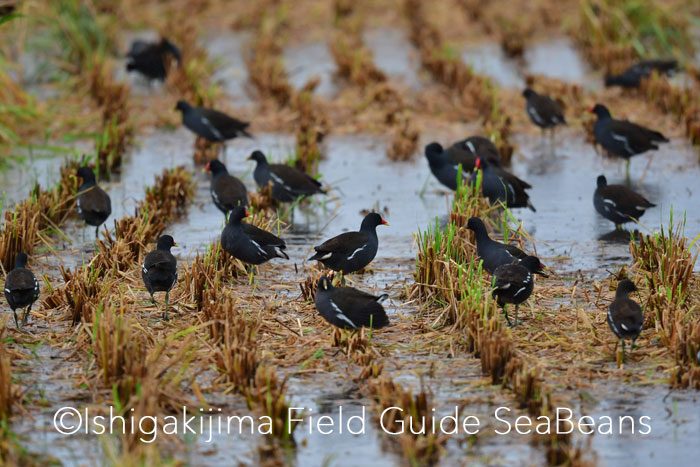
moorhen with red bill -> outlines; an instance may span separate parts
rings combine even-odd
[[[215,205],[226,215],[233,209],[238,206],[246,206],[248,202],[247,193],[247,189],[241,180],[229,174],[224,164],[215,158],[208,163],[203,170],[212,172],[212,178],[210,188],[210,192]]]
[[[127,55],[127,60],[126,67],[127,71],[136,71],[151,80],[158,80],[163,81],[166,77],[167,72],[166,65],[166,60],[169,54],[181,65],[181,53],[179,49],[166,38],[162,38],[159,42],[150,42],[141,40],[137,40],[132,43],[131,48]]]
[[[532,294],[534,287],[534,280],[533,275],[540,270],[541,264],[538,258],[533,256],[528,256],[516,263],[499,265],[494,272],[493,279],[493,288],[492,295],[497,301],[498,305],[502,308],[509,326],[515,326],[519,325],[518,314],[519,305],[528,299]],[[508,316],[507,309],[508,304],[515,304],[515,321],[511,322]]]
[[[25,253],[19,252],[15,259],[15,268],[7,274],[4,291],[6,299],[14,315],[14,320],[18,329],[26,324],[33,304],[38,298],[40,293],[39,284],[35,276],[32,271],[26,268],[28,258]],[[20,325],[17,318],[16,309],[21,309],[26,308]]]
[[[622,224],[627,222],[636,221],[644,214],[646,209],[656,206],[641,195],[622,185],[608,185],[605,175],[600,175],[597,179],[597,187],[594,193],[593,200],[594,206],[597,212],[607,219],[615,223],[616,227],[620,229]]]
[[[605,86],[619,86],[627,88],[639,88],[642,79],[648,77],[654,71],[661,75],[664,74],[669,76],[678,70],[678,62],[674,59],[653,59],[649,60],[642,60],[626,69],[624,72],[618,75],[609,75],[605,77]]]
[[[632,339],[632,348],[634,348],[634,343],[642,331],[644,322],[644,318],[642,310],[639,304],[633,300],[629,298],[629,294],[637,290],[635,284],[629,280],[624,280],[619,283],[614,301],[610,304],[607,314],[607,320],[610,328],[620,341],[622,345],[622,358],[624,362],[624,339]]]
[[[484,223],[479,217],[471,217],[467,223],[467,228],[474,232],[476,240],[477,254],[482,261],[482,268],[489,274],[493,275],[498,267],[505,264],[511,264],[530,256],[518,248],[512,245],[501,243],[490,238]],[[543,270],[547,268],[540,262],[539,267],[533,272],[544,277],[549,277]]]
[[[177,282],[178,275],[177,268],[177,261],[170,251],[172,247],[178,247],[171,235],[162,235],[158,240],[156,249],[148,253],[145,258],[142,267],[142,278],[145,286],[151,296],[151,300],[155,305],[154,292],[165,292],[165,301],[164,320],[168,321],[168,315],[169,293]]]
[[[553,132],[556,125],[567,125],[564,115],[563,110],[560,104],[548,96],[543,94],[539,94],[530,88],[526,88],[522,94],[526,99],[526,104],[525,109],[531,121],[536,125],[540,127],[543,133],[546,129],[551,128]]]
[[[76,175],[84,180],[78,189],[77,204],[77,210],[79,217],[89,225],[95,226],[95,236],[97,239],[99,232],[99,226],[102,225],[111,214],[111,200],[108,194],[96,184],[95,176],[93,170],[85,165],[77,170]]]
[[[210,108],[202,107],[194,107],[185,101],[181,100],[177,102],[176,109],[182,113],[182,122],[188,129],[197,135],[213,143],[223,143],[228,140],[243,136],[251,138],[253,136],[246,131],[250,123],[242,121]]]
[[[305,173],[295,168],[285,164],[269,164],[264,154],[260,150],[255,150],[248,159],[256,161],[256,167],[253,174],[257,185],[261,187],[267,187],[271,182],[272,186],[271,194],[274,199],[281,202],[294,202],[300,197],[310,196],[316,194],[327,194],[322,188],[321,183]]]
[[[597,115],[597,119],[594,126],[594,134],[597,142],[610,153],[626,160],[626,175],[629,179],[629,166],[631,157],[653,149],[659,149],[658,144],[670,142],[663,134],[626,120],[619,120],[613,119],[608,108],[601,104],[597,104],[588,111]]]
[[[378,329],[388,325],[389,321],[381,302],[387,299],[389,295],[374,296],[350,287],[334,287],[331,280],[327,276],[322,276],[319,281],[315,297],[315,306],[323,318],[332,325],[345,329],[357,329],[361,327],[367,327]]]
[[[274,235],[257,227],[241,221],[250,214],[245,207],[238,206],[231,211],[228,222],[221,235],[221,244],[223,249],[232,256],[247,264],[254,265],[260,265],[274,258],[290,259],[285,252],[286,246],[285,241]]]
[[[482,192],[492,205],[501,202],[509,208],[515,208],[526,207],[536,212],[535,208],[531,203],[528,195],[525,190],[531,188],[531,185],[512,174],[498,167],[494,167],[485,158],[477,158],[476,163],[476,170],[470,175],[470,183],[476,183],[479,169],[482,171]]]
[[[364,218],[358,231],[343,233],[328,240],[314,248],[316,252],[309,260],[317,260],[330,269],[344,273],[350,273],[360,270],[366,266],[375,258],[378,248],[378,237],[375,228],[380,225],[389,225],[378,213],[369,213]]]

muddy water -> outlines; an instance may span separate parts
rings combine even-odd
[[[364,32],[363,38],[366,45],[372,52],[376,66],[390,77],[398,80],[413,89],[421,89],[424,84],[419,75],[420,63],[417,53],[408,41],[405,32],[400,29],[379,28],[375,29],[369,29]]]

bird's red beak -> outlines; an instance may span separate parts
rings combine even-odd
[[[389,226],[390,224],[386,221],[383,219],[381,221],[382,225],[384,225]]]
[[[475,163],[475,167],[478,169],[482,168],[481,167],[481,158],[477,158]]]
[[[178,244],[174,242],[173,245],[174,247],[178,247]]]
[[[589,108],[588,111],[590,113],[594,113],[594,106],[593,106]]]
[[[208,162],[204,168],[203,167],[202,171],[205,172],[210,170],[210,162]]]
[[[248,210],[246,208],[245,213],[245,217],[248,217],[250,214]]]

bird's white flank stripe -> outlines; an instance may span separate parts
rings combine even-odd
[[[467,141],[466,140],[465,145],[472,153],[472,154],[476,155],[475,147],[471,141]]]
[[[611,132],[611,134],[612,138],[618,141],[622,141],[624,144],[627,151],[631,154],[635,153],[634,152],[630,146],[629,141],[627,137],[623,135],[618,135],[614,133]]]
[[[267,252],[263,249],[261,247],[257,242],[251,239],[251,243],[256,247],[261,254],[266,256],[267,254]]]
[[[206,117],[202,116],[200,116],[201,122],[210,129],[210,131],[214,134],[217,139],[224,140],[223,136],[216,127],[214,127],[211,123]]]
[[[347,259],[347,260],[351,260],[356,254],[363,250],[368,245],[366,244],[361,247],[355,250]]]
[[[620,323],[621,328],[626,331],[629,331],[628,327],[623,323]]]
[[[534,106],[528,105],[527,106],[527,111],[538,124],[543,125],[546,123],[540,116]]]
[[[603,201],[605,204],[609,204],[613,206],[614,207],[616,207],[616,204],[613,200],[604,198]]]
[[[293,190],[287,185],[285,183],[280,177],[275,174],[271,172],[270,171],[270,175],[274,182],[280,185],[285,189],[289,191]]]
[[[337,314],[337,318],[346,322],[351,325],[354,329],[357,329],[357,327],[342,311],[334,302],[331,298],[329,302],[334,310],[335,310]]]

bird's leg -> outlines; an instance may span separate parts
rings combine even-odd
[[[622,230],[622,224],[616,223],[615,226],[616,224],[616,229],[618,230]]]
[[[154,297],[152,293],[150,295],[151,302],[154,306],[155,304],[156,306],[157,302]]]
[[[345,286],[345,279],[344,274],[342,270],[339,271],[340,282],[341,286]]]
[[[518,326],[520,323],[518,317],[519,304],[516,304],[515,309],[515,320],[513,326]]]
[[[22,326],[25,326],[27,323],[27,321],[31,311],[32,306],[30,303],[30,305],[26,310],[23,316],[22,321]]]
[[[164,317],[164,321],[169,321],[168,314],[169,293],[170,292],[166,292],[165,297],[165,304]]]
[[[625,346],[624,339],[620,339],[622,348],[622,363],[624,363],[625,359]]]
[[[503,313],[507,321],[507,325],[510,327],[514,326],[513,325],[509,318],[507,311],[507,304],[503,306]]]
[[[636,340],[635,338],[632,342],[630,350],[630,352],[634,350],[636,346]]]
[[[96,241],[98,240],[99,236],[99,226],[96,226],[95,231],[95,237]]]
[[[630,166],[630,160],[629,157],[626,161],[626,167],[625,171],[626,175],[626,180],[629,184],[630,178],[629,172]]]
[[[20,326],[17,317],[16,311],[14,310],[13,309],[14,319],[15,323],[18,330],[20,329]]]

